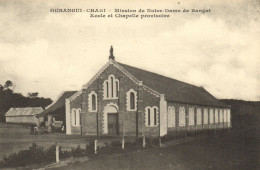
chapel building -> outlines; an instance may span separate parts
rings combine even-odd
[[[65,104],[66,110],[66,134],[96,135],[129,136],[163,136],[173,134],[183,131],[197,131],[207,129],[231,128],[231,119],[230,106],[221,102],[203,88],[154,73],[114,61],[113,49],[111,46],[109,60],[96,74],[87,84],[83,85],[81,90],[77,92],[67,99]]]

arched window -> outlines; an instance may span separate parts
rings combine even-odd
[[[104,99],[117,99],[118,97],[119,84],[119,80],[114,77],[116,76],[112,75],[109,75],[107,80],[105,80],[103,84],[104,94]]]
[[[175,127],[175,108],[170,106],[169,108],[168,106],[168,127]]]
[[[227,113],[227,122],[231,123],[229,122],[231,122],[230,118],[231,120],[230,110],[228,108]]]
[[[71,113],[72,121],[71,119],[72,123],[71,122],[72,126],[79,126],[80,124],[80,113],[81,109],[74,109],[76,108],[72,109],[72,115]]]
[[[111,96],[113,99],[114,90],[114,86],[113,83],[114,85],[113,81],[113,77],[111,77]]]
[[[127,99],[126,98],[127,107],[127,111],[136,111],[137,109],[137,92],[132,89],[130,89],[127,93],[126,95]]]
[[[218,113],[218,109],[215,109],[215,123],[218,123],[219,122],[218,118],[219,118],[218,114],[219,115]]]
[[[93,93],[92,96],[92,110],[96,110],[96,97]]]
[[[222,123],[223,121],[223,114],[222,109],[220,109],[219,118],[219,122]]]
[[[157,109],[155,107],[154,110],[154,124],[156,127],[157,123],[157,115],[156,117],[157,113]]]
[[[211,124],[214,123],[214,116],[213,109],[210,109],[210,122]]]
[[[203,121],[204,119],[203,123],[205,124],[208,124],[208,109],[204,109],[204,116],[203,119],[204,117]]]
[[[74,110],[74,125],[77,125],[77,112],[78,111]]]
[[[193,108],[189,108],[189,125],[194,125],[194,109]]]
[[[107,81],[106,84],[106,97],[109,98],[109,85]]]
[[[116,97],[118,97],[119,85],[118,81],[116,81]]]
[[[199,108],[197,108],[197,125],[201,125],[202,123],[202,116],[201,109]]]
[[[185,126],[186,125],[185,116],[185,108],[184,107],[180,107],[179,110],[179,126],[182,127],[180,126]]]
[[[148,108],[148,126],[152,125],[151,124],[151,119],[150,108]]]
[[[130,95],[130,108],[131,110],[135,109],[135,96],[133,92],[131,92]]]
[[[80,111],[82,110],[78,109],[77,108],[76,115],[76,124],[77,126],[80,125]]]
[[[158,125],[158,121],[157,123],[158,120],[157,118],[158,114],[157,111],[158,113],[158,107],[155,106],[151,107],[149,107],[149,106],[145,108],[145,125],[148,127],[153,127]]]
[[[227,112],[225,108],[224,113],[224,122],[227,122]]]
[[[88,98],[88,111],[91,112],[97,112],[97,93],[95,91],[91,91],[91,93],[89,93]]]

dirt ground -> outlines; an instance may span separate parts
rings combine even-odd
[[[57,144],[62,147],[62,150],[71,150],[71,148],[76,148],[79,144],[81,148],[85,148],[90,142],[94,142],[96,138],[96,136],[89,136],[73,135],[69,135],[58,133],[51,133],[39,135],[30,135],[30,126],[28,125],[9,124],[5,123],[0,123],[0,160],[2,160],[4,156],[7,156],[13,153],[16,153],[22,150],[28,149],[33,144],[31,143],[36,143],[37,145],[42,146],[45,148],[49,148],[52,145]],[[101,142],[99,143],[103,143],[110,142],[116,140],[120,140],[119,138],[111,137],[107,136],[105,137],[99,137],[99,138]]]
[[[241,131],[232,131],[229,133],[221,135],[206,136],[177,144],[172,144],[177,141],[168,141],[163,148],[157,147],[141,149],[125,153],[99,154],[93,158],[86,162],[76,163],[61,167],[56,169],[201,169],[249,169],[251,170],[260,168],[260,132],[258,128]],[[55,143],[58,143],[62,146],[69,148],[79,145],[85,146],[88,142],[95,139],[95,137],[86,137],[78,135],[69,136],[64,134],[31,135],[29,135],[30,127],[8,124],[0,124],[0,160],[5,155],[15,152],[17,152],[22,149],[27,149],[33,142],[42,146],[48,147]]]
[[[251,170],[260,169],[260,129],[254,127],[254,128],[243,130],[244,131],[231,130],[227,133],[212,134],[205,136],[187,137],[176,145],[176,140],[166,142],[162,148],[158,147],[158,146],[150,148],[141,149],[133,151],[121,153],[98,154],[86,162],[80,162],[71,164],[57,168],[52,169],[112,169],[110,170],[119,169],[150,169],[174,169],[178,170],[187,169],[196,169],[203,170],[201,169],[240,170]],[[188,139],[195,138],[192,140]]]
[[[68,135],[56,133],[54,134],[32,135],[30,135],[30,126],[11,124],[0,123],[0,160],[2,159],[4,155],[8,156],[12,153],[18,152],[19,150],[28,149],[28,147],[32,145],[32,143],[36,143],[36,144],[44,147],[47,148],[56,143],[57,143],[65,149],[70,149],[79,145],[83,147],[85,147],[88,142],[95,139],[95,137],[86,137],[78,135]]]
[[[168,142],[167,146],[163,148],[143,149],[134,152],[105,155],[100,155],[93,159],[83,163],[77,163],[71,164],[65,167],[61,167],[56,169],[112,169],[110,170],[119,169],[166,169],[175,169],[180,170],[185,169],[219,169],[236,170],[241,169],[245,170],[246,169],[250,170],[259,169],[260,157],[259,138],[254,138],[257,136],[241,136],[233,134],[227,134],[229,135],[217,136],[211,136],[188,142],[176,145],[171,145],[171,142]]]

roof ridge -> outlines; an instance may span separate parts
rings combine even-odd
[[[45,110],[49,108],[50,107],[55,103],[66,93],[71,92],[75,92],[75,93],[78,91],[65,91],[63,90],[58,96],[55,100],[52,101],[52,103],[45,107]]]
[[[180,82],[181,83],[187,84],[188,85],[193,86],[197,88],[202,88],[200,87],[204,88],[202,86],[198,86],[185,82],[178,80],[174,78],[173,78],[163,75],[153,72],[149,71],[136,67],[131,66],[123,63],[117,62],[119,64],[125,65],[129,67],[131,67],[135,69],[138,69],[143,71],[148,72],[152,74],[157,74],[155,75],[161,76],[168,79]]]
[[[175,79],[168,76],[163,75],[150,71],[145,70],[137,67],[135,67],[125,64],[118,62],[114,62],[123,68],[138,80],[143,81],[146,86],[151,88],[160,93],[165,95],[166,100],[169,100],[189,103],[216,106],[226,107],[226,105],[225,104],[221,102],[210,93],[202,86],[199,86],[195,85]]]
[[[9,109],[19,109],[32,108],[43,108],[41,106],[31,107],[28,106],[24,107],[12,107]]]
[[[221,100],[217,98],[210,93],[203,87],[200,88],[204,90],[203,91],[209,95],[220,103],[222,104],[226,104],[224,102],[220,101]]]

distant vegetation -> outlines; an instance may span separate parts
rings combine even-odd
[[[0,84],[0,121],[3,122],[5,121],[5,113],[12,107],[41,107],[45,108],[47,106],[52,103],[52,100],[49,98],[38,97],[38,92],[28,93],[28,97],[26,97],[19,93],[15,93],[12,88],[13,88],[14,85],[12,81],[9,80],[3,85]]]
[[[241,129],[254,128],[258,127],[260,119],[260,101],[248,101],[229,99],[222,99],[219,101],[221,101],[229,105],[231,105],[231,112],[232,118],[231,116],[232,123],[232,127],[237,129]]]

